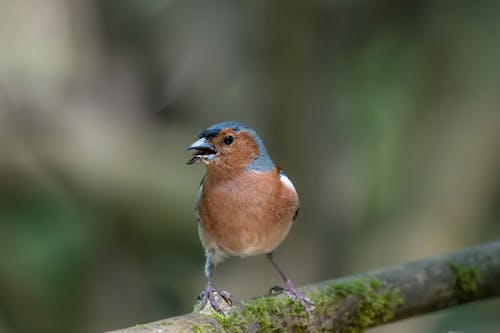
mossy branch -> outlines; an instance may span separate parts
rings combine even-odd
[[[367,328],[398,320],[423,314],[469,302],[491,297],[500,296],[500,241],[491,243],[386,269],[374,271],[356,276],[327,281],[303,287],[302,291],[316,303],[309,319],[300,305],[290,301],[281,295],[260,297],[237,304],[230,315],[224,316],[212,313],[192,313],[116,331],[111,333],[217,332],[278,332],[282,331],[305,332],[357,332]]]

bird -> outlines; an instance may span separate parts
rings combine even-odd
[[[204,164],[206,171],[195,199],[195,211],[198,224],[198,231],[201,242],[205,250],[206,262],[204,271],[207,281],[206,285],[199,297],[203,309],[209,302],[214,311],[225,314],[217,300],[232,304],[231,295],[225,291],[215,288],[212,283],[212,277],[216,266],[229,256],[245,256],[265,255],[277,271],[285,283],[285,288],[279,288],[293,301],[298,301],[308,313],[313,302],[299,292],[277,263],[274,256],[274,251],[287,235],[299,211],[299,199],[295,187],[284,171],[273,162],[257,132],[242,122],[227,121],[212,125],[201,132],[197,140],[185,149],[194,151],[193,156],[186,164]]]

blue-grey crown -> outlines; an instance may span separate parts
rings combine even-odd
[[[238,132],[242,129],[251,129],[245,124],[240,122],[230,121],[226,121],[228,122],[223,122],[215,124],[209,127],[203,131],[199,134],[199,138],[205,138],[210,139],[217,136],[220,131],[224,129],[229,128],[233,130],[234,132]]]
[[[228,121],[215,124],[209,127],[199,134],[199,138],[205,138],[210,139],[216,137],[221,130],[228,128],[232,129],[236,133],[243,130],[249,133],[253,138],[259,149],[259,153],[247,166],[245,170],[250,171],[266,172],[272,170],[275,166],[268,154],[263,142],[255,130],[251,129],[250,127],[245,124],[241,122],[232,121]]]

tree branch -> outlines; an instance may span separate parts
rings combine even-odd
[[[224,316],[215,314],[206,308],[201,311],[115,331],[109,333],[221,332],[249,332],[278,330],[297,331],[356,332],[366,328],[431,312],[465,303],[500,295],[500,241],[465,249],[460,251],[385,269],[349,277],[327,281],[303,287],[301,291],[314,300],[315,305],[309,318],[300,305],[290,301],[282,295],[260,297],[235,305],[231,314]]]

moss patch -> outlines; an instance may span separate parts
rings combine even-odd
[[[458,296],[461,300],[466,299],[474,295],[477,291],[477,280],[479,276],[479,270],[472,266],[461,266],[457,264],[452,262],[448,262],[448,266],[452,274],[452,279],[451,283],[455,288],[457,290]]]
[[[216,313],[212,314],[218,322],[229,332],[242,332],[250,328],[254,328],[258,332],[280,332],[284,331],[307,332],[308,321],[306,312],[298,302],[291,302],[287,297],[281,296],[276,297],[259,297],[242,304],[242,309],[227,316]]]
[[[311,327],[316,327],[317,331],[330,330],[334,327],[344,332],[359,332],[368,327],[385,322],[393,317],[396,309],[402,302],[398,291],[390,286],[383,286],[381,282],[375,279],[358,279],[347,282],[329,284],[320,291],[314,291],[305,295],[315,302],[310,318],[300,303],[291,301],[285,295],[274,297],[259,297],[243,304],[241,311],[235,311],[227,317],[213,312],[214,317],[227,332],[242,332],[248,329],[259,332],[309,332]],[[333,323],[332,317],[338,318]]]
[[[360,332],[369,327],[389,321],[394,315],[397,307],[403,303],[398,290],[389,285],[384,286],[382,282],[373,278],[366,279],[357,279],[344,283],[333,283],[327,287],[326,292],[322,292],[314,301],[319,305],[322,317],[333,316],[337,319],[332,323],[331,319],[327,326],[323,328],[340,330],[343,332]]]
[[[195,325],[192,325],[191,329],[193,333],[215,333],[215,329],[210,325],[209,324],[199,325],[193,324]]]

